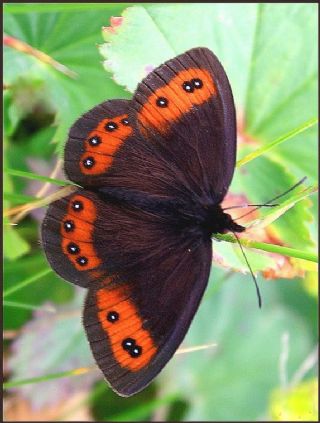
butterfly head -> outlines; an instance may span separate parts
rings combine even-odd
[[[245,231],[245,227],[242,226],[233,221],[232,217],[227,213],[223,211],[220,205],[213,205],[215,206],[210,206],[206,208],[206,215],[204,220],[201,225],[205,232],[211,236],[218,233],[223,234],[230,232],[241,232]]]

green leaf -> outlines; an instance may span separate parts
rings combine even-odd
[[[246,110],[247,130],[250,134],[255,135],[263,139],[274,138],[283,133],[317,115],[316,108],[316,96],[310,93],[309,88],[316,77],[317,65],[317,46],[314,42],[317,25],[317,8],[315,4],[296,4],[292,5],[286,4],[259,4],[254,44],[250,69],[250,79],[246,102]],[[299,98],[300,104],[296,102]],[[276,130],[281,130],[280,134]]]
[[[238,160],[236,166],[239,167],[260,156],[264,154],[268,151],[278,146],[282,143],[303,132],[318,123],[318,118],[313,118],[298,127],[281,136],[275,140],[271,142],[266,145],[261,147],[240,160]]]
[[[12,261],[13,261],[21,257],[30,251],[30,247],[28,243],[20,234],[15,226],[13,226],[9,220],[5,218],[4,220],[3,235],[4,247],[5,245],[4,253],[4,257]],[[8,175],[4,175],[3,179],[4,189],[10,194],[14,195],[13,190],[13,184],[11,180]],[[10,203],[8,198],[4,198],[3,205],[5,207],[9,207]],[[6,158],[4,155],[4,165],[6,162]],[[4,148],[4,153],[6,150]]]
[[[254,204],[263,204],[269,201],[269,199],[286,191],[296,183],[297,179],[292,176],[283,166],[267,158],[261,156],[260,158],[247,163],[245,172],[238,171],[231,185],[231,191],[240,193],[244,192],[249,201]],[[289,247],[310,251],[314,251],[315,243],[310,234],[309,225],[314,217],[310,212],[311,197],[299,202],[268,227],[276,238],[283,244]],[[300,186],[300,190],[304,189]]]
[[[61,152],[67,136],[68,129],[81,114],[97,104],[109,98],[126,96],[125,92],[115,84],[111,78],[107,78],[100,63],[101,61],[96,45],[101,41],[100,34],[101,27],[105,24],[112,15],[120,15],[124,6],[120,4],[93,6],[85,5],[88,10],[84,12],[74,10],[69,6],[69,11],[63,11],[61,7],[55,14],[50,8],[45,12],[46,5],[42,5],[41,12],[32,12],[32,8],[38,5],[20,5],[20,11],[27,8],[31,13],[15,13],[14,7],[10,9],[12,13],[6,13],[4,23],[6,33],[47,54],[55,60],[77,73],[78,77],[74,79],[69,78],[42,62],[33,57],[6,47],[4,53],[4,74],[5,83],[14,85],[21,79],[29,81],[43,81],[41,89],[56,114],[55,122],[58,126],[55,139]],[[70,23],[76,21],[76,26]]]
[[[37,201],[38,199],[32,196],[22,194],[18,194],[6,192],[3,193],[3,198],[6,200],[10,201],[12,203],[18,204],[22,204],[28,202]]]
[[[318,300],[319,291],[318,280],[318,267],[316,266],[315,265],[314,269],[309,270],[304,280],[304,286],[306,291],[312,296],[316,299]]]
[[[162,406],[168,406],[178,399],[178,394],[173,394],[162,397],[164,398],[158,398],[138,405],[132,409],[110,416],[108,420],[115,422],[132,421],[140,421],[143,419],[147,419],[150,414],[155,411]]]
[[[248,273],[249,271],[248,266],[238,244],[237,243],[235,238],[230,235],[220,235],[218,234],[213,237],[212,247],[213,251],[213,264],[222,266],[233,271],[238,271]],[[245,253],[252,269],[255,273],[266,269],[273,268],[275,265],[274,259],[265,254],[261,248],[262,251],[254,251],[255,242],[252,248],[245,249]],[[264,246],[260,243],[260,247]],[[225,241],[223,242],[217,242],[219,241]],[[244,247],[245,243],[243,243]]]
[[[250,228],[258,228],[256,227],[262,228],[267,226],[275,221],[287,211],[300,201],[317,192],[318,188],[317,186],[311,186],[298,193],[292,193],[288,199],[282,202],[277,206],[272,208],[269,212],[264,213],[263,218],[253,222],[250,224]]]
[[[272,392],[270,407],[270,412],[272,420],[277,421],[318,421],[318,380],[314,378],[300,384],[294,388],[289,390],[281,389],[277,389]]]
[[[63,306],[56,306],[57,311],[54,315],[38,311],[19,336],[13,343],[8,365],[12,375],[12,379],[5,387],[16,387],[23,396],[28,399],[35,408],[40,408],[46,406],[53,406],[61,401],[65,401],[81,388],[82,392],[89,389],[96,380],[98,375],[96,371],[85,372],[82,367],[93,367],[93,360],[82,326],[80,309],[82,305],[84,292],[79,290],[71,304]],[[77,378],[71,377],[65,377],[78,374]],[[79,367],[80,371],[73,371]]]
[[[259,4],[254,47],[252,54],[250,74],[250,80],[245,109],[246,127],[246,132],[256,139],[265,144],[318,115],[316,94],[318,66],[317,53],[317,45],[314,41],[317,36],[317,6],[313,4],[297,4]],[[313,153],[317,147],[317,127],[296,137],[291,143],[285,143],[272,152],[275,160],[280,161],[284,166],[289,167],[300,178],[305,175],[317,179],[317,167],[316,158]]]
[[[26,304],[38,305],[40,307],[43,303],[49,299],[59,304],[67,302],[72,298],[73,292],[73,287],[60,278],[53,271],[49,272],[49,268],[43,252],[39,249],[33,249],[31,253],[25,255],[14,261],[4,260],[4,285],[3,290],[6,292],[14,288],[15,292],[11,293],[8,300]],[[31,316],[30,310],[24,309],[15,309],[11,307],[6,309],[4,316],[4,329],[13,330],[20,328],[22,324],[26,322]],[[21,282],[27,281],[31,282],[29,286],[25,285],[24,289],[20,289]],[[43,276],[33,279],[38,272],[44,270]],[[48,268],[48,274],[44,271]]]
[[[107,43],[102,46],[100,50],[105,59],[104,65],[107,70],[112,72],[116,81],[133,91],[138,83],[147,73],[151,66],[158,66],[166,60],[193,47],[206,46],[213,50],[222,61],[230,78],[234,93],[237,102],[243,104],[248,82],[248,69],[251,58],[251,52],[254,34],[257,9],[255,4],[196,4],[151,4],[129,8],[123,13],[124,20],[121,26],[117,28],[115,34],[104,31]]]
[[[314,152],[317,148],[318,130],[318,126],[314,126],[302,134],[298,135],[289,142],[281,144],[277,148],[270,151],[269,157],[283,166],[290,169],[291,173],[295,175],[297,179],[300,179],[306,175],[311,183],[316,183],[318,179],[317,160],[316,156]],[[300,107],[304,107],[302,103]]]
[[[52,270],[51,268],[46,268],[36,273],[22,281],[9,288],[4,291],[3,296],[4,298],[25,287],[28,286],[34,282],[53,271]]]
[[[205,344],[209,342],[217,342],[217,348],[181,356],[175,356],[160,375],[164,394],[180,391],[190,405],[183,421],[254,421],[265,418],[269,402],[269,392],[279,384],[279,374],[278,365],[281,352],[281,338],[284,332],[288,332],[290,337],[290,349],[288,361],[288,374],[289,378],[298,367],[312,347],[313,343],[307,322],[295,312],[288,309],[279,301],[276,284],[263,283],[260,287],[264,299],[262,309],[258,309],[254,286],[250,278],[236,274],[211,296],[207,296],[201,305],[184,342],[184,346]],[[219,274],[218,269],[214,268],[211,273],[210,284],[215,283]],[[285,295],[290,293],[292,281],[285,288]]]
[[[8,136],[12,135],[12,134],[16,128],[19,121],[20,117],[19,113],[13,101],[12,100],[12,94],[9,89],[4,90],[3,104],[3,108],[4,114],[3,119],[4,129],[4,133]]]
[[[241,158],[255,145],[255,151],[242,160],[247,161],[259,156],[255,163],[248,164],[244,170],[236,172],[231,190],[246,196],[251,203],[264,203],[268,198],[285,191],[303,176],[309,176],[313,183],[317,173],[316,149],[316,92],[311,89],[316,78],[317,66],[316,44],[310,41],[316,37],[316,6],[310,4],[282,5],[268,4],[182,4],[160,5],[149,4],[125,9],[121,25],[102,31],[106,42],[99,50],[105,59],[105,69],[112,72],[116,81],[131,91],[135,89],[138,82],[154,67],[192,47],[207,46],[215,52],[222,63],[230,80],[239,117],[246,123],[243,129],[239,123],[239,139],[250,139],[251,143],[238,144]],[[313,218],[310,212],[310,200],[303,200],[274,223],[271,228],[280,242],[298,251],[306,249],[311,252],[314,248],[314,242],[310,234],[310,224]],[[217,260],[233,268],[243,268],[243,261],[233,246],[215,243],[214,248]],[[249,252],[250,262],[255,270],[264,269],[271,266],[269,257]],[[268,152],[269,161],[263,157]]]
[[[251,267],[254,272],[275,268],[279,266],[277,258],[268,256],[264,251],[317,262],[318,258],[313,248],[314,244],[311,238],[307,227],[302,224],[304,219],[310,220],[311,216],[307,208],[306,197],[314,193],[316,187],[310,187],[304,190],[301,186],[302,193],[293,191],[289,197],[281,202],[278,206],[263,212],[260,218],[249,223],[248,233],[250,232],[253,239],[247,239],[245,234],[241,241],[243,246],[249,247],[245,252]],[[233,182],[232,191],[241,193],[242,185],[247,187],[246,195],[252,203],[264,204],[269,199],[264,197],[264,192],[270,192],[277,186],[277,191],[273,197],[278,193],[284,192],[287,188],[293,185],[293,179],[285,172],[281,166],[261,157],[259,161],[254,161],[248,164],[249,172],[244,174],[240,172],[237,174],[238,178]],[[214,262],[228,268],[245,272],[249,271],[247,264],[234,237],[230,235],[215,235],[213,243],[213,258]],[[291,248],[284,246],[254,240],[254,235],[257,229],[267,227],[268,232],[272,226],[273,236],[277,233],[279,241],[286,242],[292,237]],[[289,226],[286,222],[291,222],[299,218],[299,228]],[[276,183],[275,174],[279,179],[279,185]],[[228,241],[230,242],[216,242],[216,240]],[[298,263],[301,268],[304,264]],[[300,243],[301,250],[297,248]],[[309,248],[305,247],[309,242]],[[300,202],[306,204],[296,204]],[[287,212],[292,214],[287,216]],[[283,187],[282,191],[279,186]]]
[[[8,259],[13,261],[17,259],[25,254],[30,251],[30,247],[28,243],[23,239],[17,231],[14,226],[10,226],[9,224],[5,224],[4,229],[4,243],[5,247],[4,256]]]

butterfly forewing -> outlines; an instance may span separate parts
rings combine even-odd
[[[195,48],[167,62],[154,70],[139,84],[133,99],[133,106],[137,113],[137,122],[140,132],[160,149],[168,160],[174,162],[178,168],[182,170],[195,192],[200,192],[204,196],[208,195],[220,202],[227,190],[231,181],[235,165],[236,143],[236,133],[235,110],[231,89],[226,75],[219,61],[211,51],[205,48]]]
[[[103,185],[105,176],[108,175],[114,166],[114,161],[119,151],[128,140],[133,137],[133,130],[128,118],[129,104],[129,100],[109,100],[95,107],[78,119],[69,131],[69,135],[65,150],[64,160],[66,173],[70,180],[86,186],[99,186]]]

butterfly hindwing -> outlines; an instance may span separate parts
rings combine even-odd
[[[106,275],[106,270],[102,258],[98,255],[95,243],[95,233],[98,223],[99,208],[101,205],[98,198],[94,193],[83,190],[78,190],[68,196],[56,201],[50,205],[42,225],[42,243],[48,260],[53,269],[63,278],[77,285],[84,287],[89,287],[96,284],[99,279],[99,275]]]
[[[161,263],[159,272],[150,277],[149,273],[144,274],[144,284],[139,279],[124,283],[113,283],[112,280],[106,281],[106,285],[96,290],[90,290],[85,304],[83,321],[94,357],[110,386],[118,393],[123,396],[130,396],[145,388],[162,369],[174,353],[182,341],[191,323],[207,284],[211,262],[211,245],[200,245],[194,250],[184,254],[175,254],[165,277],[161,270]],[[160,288],[156,297],[151,293],[154,283]],[[140,286],[146,286],[142,291]]]

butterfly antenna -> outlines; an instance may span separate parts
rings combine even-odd
[[[251,274],[255,285],[258,299],[258,304],[260,309],[262,305],[262,300],[259,288],[256,277],[255,276],[249,263],[239,238],[236,234],[236,233],[232,231],[240,247],[242,253],[244,257]]]
[[[244,204],[240,205],[232,206],[225,208],[222,209],[223,211],[233,209],[239,208],[254,207],[260,208],[261,207],[275,207],[279,205],[280,204]]]
[[[306,176],[303,178],[294,185],[284,192],[270,200],[265,203],[267,204],[271,203],[280,198],[284,196],[296,188],[304,182],[307,178]],[[240,216],[233,220],[238,220],[250,214],[261,207],[262,206],[259,206]]]

